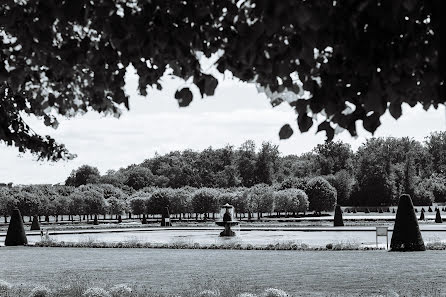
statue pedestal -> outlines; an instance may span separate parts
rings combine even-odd
[[[220,226],[224,226],[224,229],[220,234],[221,237],[231,237],[236,235],[236,233],[235,232],[231,230],[231,226],[238,225],[239,222],[237,221],[224,221],[222,222],[216,222],[216,224]]]

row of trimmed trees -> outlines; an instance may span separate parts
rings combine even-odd
[[[396,205],[400,195],[404,193],[410,194],[415,205],[429,205],[435,202],[446,202],[446,137],[446,131],[429,134],[424,143],[408,138],[370,138],[354,152],[349,145],[340,141],[319,144],[310,152],[299,155],[280,156],[277,146],[265,142],[257,149],[252,141],[247,141],[237,148],[231,146],[215,149],[209,148],[199,152],[190,150],[176,151],[163,155],[156,155],[139,164],[134,164],[116,171],[111,170],[102,176],[94,166],[84,165],[73,171],[66,180],[66,185],[78,186],[88,184],[112,184],[130,195],[144,188],[152,186],[160,187],[181,188],[186,186],[216,188],[250,187],[262,183],[281,188],[292,187],[302,189],[301,183],[306,184],[309,179],[319,176],[324,177],[337,191],[338,204],[345,206],[385,206]]]
[[[86,185],[78,187],[62,186],[28,186],[24,187],[0,188],[0,211],[6,218],[12,211],[14,207],[18,207],[23,215],[30,216],[55,216],[57,221],[59,215],[79,216],[79,218],[90,215],[113,215],[117,216],[124,213],[130,213],[134,215],[161,214],[166,206],[170,212],[177,215],[190,218],[192,214],[201,214],[205,216],[219,212],[221,205],[227,203],[234,205],[237,213],[246,213],[250,216],[256,213],[259,218],[264,213],[282,213],[293,214],[304,213],[309,210],[314,212],[331,211],[336,203],[336,189],[329,184],[325,179],[317,177],[309,180],[302,188],[279,188],[261,184],[248,188],[237,187],[224,189],[183,187],[179,189],[148,187],[129,195],[118,188],[111,185]]]

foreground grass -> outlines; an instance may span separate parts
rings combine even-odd
[[[142,285],[116,284],[104,284],[100,286],[95,285],[88,277],[76,275],[78,276],[62,279],[64,285],[60,285],[61,279],[47,285],[38,285],[31,288],[20,285],[13,285],[0,279],[0,296],[5,297],[109,297],[288,297],[307,296],[304,294],[299,294],[293,295],[283,290],[275,288],[269,288],[248,292],[243,288],[243,284],[239,283],[231,283],[214,280],[199,284],[195,284],[193,289],[191,288],[185,290],[180,294],[168,294],[161,292],[157,292],[152,289]],[[420,288],[413,284],[406,285],[403,289],[399,288],[393,289],[386,292],[372,293],[364,292],[356,294],[347,294],[331,293],[319,296],[336,297],[373,296],[380,297],[437,297],[444,296],[440,287],[437,283],[433,283],[426,287]]]
[[[261,296],[265,289],[272,287],[281,289],[293,296],[379,296],[397,296],[394,292],[403,296],[442,296],[435,293],[439,287],[444,295],[443,283],[446,272],[446,253],[442,251],[434,251],[407,253],[391,253],[384,251],[340,251],[332,252],[310,251],[238,250],[183,249],[125,249],[54,248],[6,247],[0,249],[1,254],[0,261],[0,278],[23,289],[24,294],[28,294],[35,285],[43,285],[53,289],[72,282],[79,282],[84,290],[90,287],[101,287],[108,291],[115,285],[125,283],[139,292],[148,292],[146,296],[179,296],[188,297],[205,289],[225,291],[227,285],[236,284],[237,293],[248,292]]]

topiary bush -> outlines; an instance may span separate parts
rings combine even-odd
[[[18,208],[14,209],[12,215],[8,228],[7,234],[5,240],[5,246],[13,246],[24,245],[28,243],[25,232],[21,214],[19,210]]]
[[[390,244],[391,251],[424,251],[425,247],[424,242],[422,238],[417,219],[415,214],[413,204],[410,196],[404,193],[400,198],[391,240],[391,246]]]
[[[262,297],[290,297],[290,295],[284,291],[279,289],[271,288],[267,288],[262,295]]]
[[[128,297],[132,296],[133,291],[130,287],[125,284],[119,284],[114,286],[110,289],[110,293],[112,297]]]
[[[51,296],[51,292],[47,287],[43,286],[38,286],[34,288],[33,288],[31,292],[30,293],[29,297],[47,297]]]
[[[443,222],[441,217],[439,209],[438,210],[437,208],[436,213],[435,223],[441,223]]]
[[[93,287],[88,289],[81,295],[84,297],[111,297],[111,295],[105,290],[101,288],[97,287]]]
[[[340,226],[344,226],[342,212],[340,205],[337,205],[335,209],[334,220],[334,227]]]
[[[30,230],[40,230],[40,224],[38,220],[38,217],[37,216],[33,216],[33,219]]]
[[[424,212],[421,212],[420,219],[418,219],[424,221],[425,220],[425,216]]]
[[[337,198],[337,194],[336,190],[328,181],[321,177],[316,177],[309,180],[306,187],[306,192],[308,196],[309,202],[309,209],[319,214],[323,211],[332,211],[336,204]]]
[[[433,212],[432,208],[429,206],[428,211],[429,212]]]

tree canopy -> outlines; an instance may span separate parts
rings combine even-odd
[[[75,157],[65,147],[50,137],[37,134],[23,119],[26,114],[40,117],[47,126],[58,127],[57,115],[70,116],[92,110],[105,114],[119,115],[122,108],[129,108],[128,97],[124,90],[124,79],[128,66],[133,65],[139,77],[138,89],[141,95],[150,96],[150,87],[162,89],[161,76],[172,75],[183,79],[191,85],[177,90],[175,96],[180,107],[188,106],[194,96],[213,96],[221,76],[227,72],[242,81],[254,83],[270,98],[273,106],[285,101],[295,108],[299,130],[306,133],[315,123],[318,131],[325,131],[331,140],[337,127],[347,129],[351,135],[356,135],[356,123],[361,120],[365,129],[373,133],[380,124],[380,118],[388,109],[394,118],[400,118],[402,102],[414,106],[420,102],[425,109],[445,103],[444,82],[446,71],[445,47],[439,41],[445,38],[446,20],[440,15],[446,5],[443,0],[404,0],[386,1],[352,0],[339,1],[251,0],[168,1],[110,0],[87,1],[49,0],[3,0],[0,11],[0,140],[17,147],[22,152],[29,151],[44,159],[57,160]],[[280,138],[289,138],[294,131],[287,123],[280,131]],[[203,57],[214,58],[212,71],[202,65]]]

